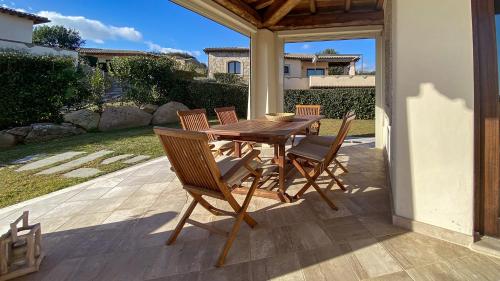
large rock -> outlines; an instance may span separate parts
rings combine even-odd
[[[149,104],[145,104],[147,105],[143,105],[139,108],[142,110],[150,114],[153,114],[158,108],[158,106],[157,105]]]
[[[164,124],[169,123],[178,122],[177,110],[178,111],[189,110],[189,108],[183,104],[178,102],[170,102],[168,103],[163,105],[158,108],[155,112],[153,116],[152,123],[154,125]]]
[[[76,125],[88,131],[91,130],[97,129],[99,122],[100,118],[100,114],[97,113],[87,109],[83,109],[81,110],[75,111],[64,115],[63,117],[65,122],[68,122]]]
[[[126,106],[122,107],[110,107],[105,109],[101,115],[100,121],[98,127],[100,131],[107,131],[115,129],[131,128],[145,126],[150,124],[152,117],[152,115],[136,107],[130,106]]]
[[[26,143],[40,142],[70,136],[77,135],[85,133],[86,131],[73,125],[68,123],[64,123],[60,125],[56,124],[48,123],[39,123],[31,125],[31,130],[24,140],[25,144]]]
[[[17,127],[7,130],[6,131],[6,132],[15,136],[22,139],[28,135],[31,130],[31,126],[25,126],[21,127]]]
[[[15,136],[4,131],[1,131],[0,134],[0,149],[2,148],[6,148],[15,146],[17,144],[17,140]]]

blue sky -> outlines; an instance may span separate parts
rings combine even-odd
[[[126,49],[167,52],[176,51],[184,51],[196,56],[201,62],[206,62],[207,58],[202,50],[207,47],[230,46],[249,46],[249,39],[240,34],[166,0],[147,0],[141,1],[131,0],[0,0],[0,5],[22,10],[48,17],[56,24],[61,24],[79,30],[86,41],[86,47]],[[365,69],[373,69],[375,65],[375,40],[350,40],[342,41],[295,43],[286,45],[285,51],[296,53],[314,53],[327,48],[335,48],[339,53],[352,54],[363,54]]]

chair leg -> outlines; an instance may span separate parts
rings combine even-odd
[[[308,174],[305,170],[295,158],[291,158],[292,163],[302,176],[305,177],[308,182],[293,196],[294,199],[298,199],[310,188],[311,184],[309,179],[312,177],[314,178],[316,173],[319,173],[314,168],[311,172],[311,174]]]
[[[239,231],[242,222],[245,218],[245,216],[248,216],[247,211],[252,197],[258,185],[260,177],[261,171],[258,171],[259,176],[256,176],[253,182],[241,207],[236,210],[237,214],[236,220],[233,226],[226,242],[224,246],[217,262],[216,266],[219,267],[223,265],[226,257]],[[227,201],[235,201],[233,197],[232,200]]]
[[[329,169],[325,169],[325,170],[329,176],[333,179],[342,190],[345,191],[347,190],[343,184]]]
[[[339,209],[335,205],[327,196],[315,182],[311,182],[312,185],[320,195],[332,209],[337,211]]]
[[[181,219],[178,223],[174,231],[170,236],[166,243],[166,245],[170,245],[175,242],[176,239],[180,233],[187,220],[195,208],[198,203],[195,198],[193,200],[186,211]]]
[[[338,165],[341,170],[343,170],[344,173],[348,173],[349,172],[345,166],[339,161],[335,158],[334,159],[334,163],[335,161],[336,165]]]

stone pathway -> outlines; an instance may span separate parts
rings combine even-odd
[[[129,158],[135,155],[132,154],[124,154],[116,156],[103,160],[101,164],[106,165],[114,163],[121,160]]]
[[[79,167],[87,163],[95,160],[109,154],[113,153],[113,151],[106,150],[102,150],[91,154],[57,166],[42,171],[36,174],[38,175],[42,175],[53,174],[72,169]]]
[[[29,171],[38,172],[34,175],[49,175],[62,174],[63,177],[70,178],[88,178],[102,173],[104,172],[96,168],[83,168],[82,166],[100,158],[104,158],[113,153],[111,150],[102,150],[82,156],[88,152],[70,151],[47,157],[47,153],[39,153],[20,158],[10,163],[9,165],[13,165],[17,168],[16,172],[24,172]],[[119,154],[102,160],[99,165],[107,165],[121,161],[121,163],[132,165],[149,159],[152,157],[148,155]],[[0,167],[2,169],[8,166],[7,164],[5,167]]]
[[[140,156],[137,156],[125,161],[123,161],[123,163],[128,164],[132,164],[137,163],[144,160],[148,159],[152,156],[142,155],[138,155]]]
[[[63,175],[64,177],[71,178],[84,178],[89,177],[102,173],[102,171],[98,169],[92,168],[80,168],[75,170],[74,170]]]
[[[29,164],[27,164],[16,170],[17,171],[26,171],[39,169],[48,166],[61,162],[68,160],[77,156],[86,153],[84,152],[77,152],[69,151],[71,152],[67,152],[59,154],[40,160],[34,162]]]

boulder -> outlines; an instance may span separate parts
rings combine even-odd
[[[16,127],[5,131],[8,133],[22,139],[28,135],[31,130],[31,126],[25,126],[21,127]]]
[[[107,131],[115,129],[131,128],[145,126],[150,124],[152,117],[152,115],[136,107],[130,106],[124,106],[122,107],[109,107],[104,110],[101,116],[98,128],[101,131]]]
[[[76,125],[88,131],[91,130],[97,129],[99,122],[100,118],[100,114],[87,109],[84,109],[80,110],[68,113],[63,116],[65,122],[68,122]]]
[[[152,123],[154,125],[164,124],[169,123],[178,122],[177,110],[178,111],[189,110],[189,108],[183,104],[178,102],[169,102],[159,107],[156,111],[153,116]]]
[[[15,146],[17,143],[17,137],[4,131],[1,131],[0,134],[0,148],[6,148]]]
[[[86,131],[73,125],[68,123],[64,123],[59,125],[50,123],[39,123],[31,125],[31,130],[24,140],[25,143],[41,142],[59,138],[77,135],[85,133]]]
[[[140,108],[144,111],[150,114],[153,114],[158,108],[158,106],[157,105],[149,104],[145,104],[147,105],[142,105]]]

